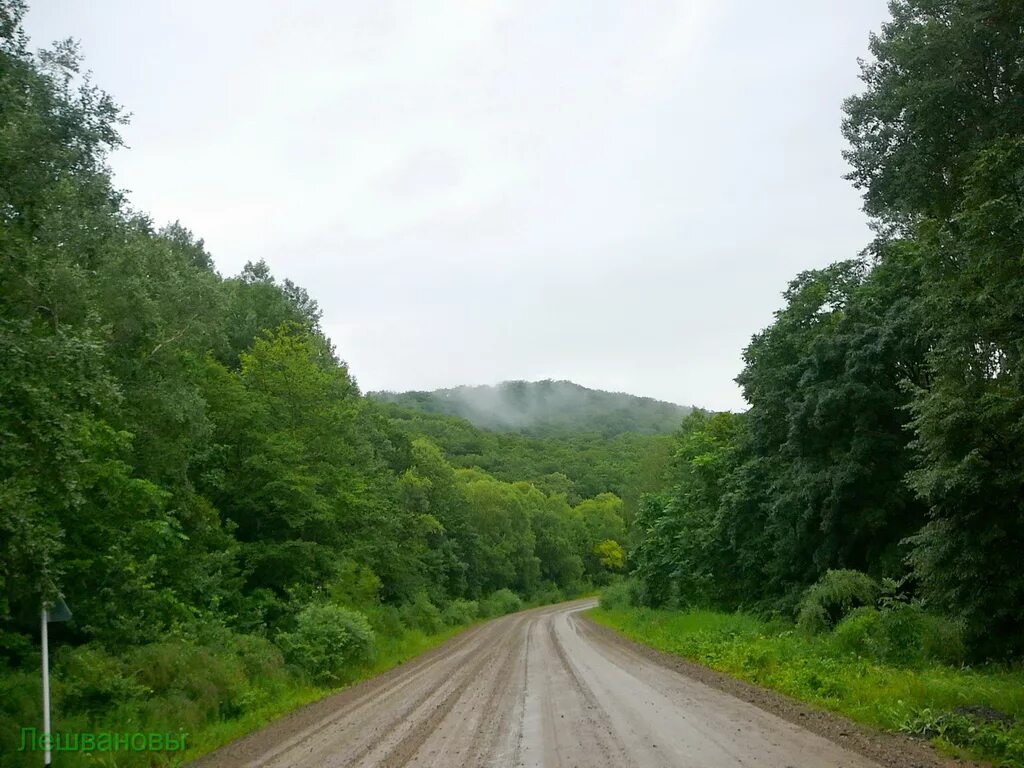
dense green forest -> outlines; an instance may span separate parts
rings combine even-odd
[[[562,493],[574,504],[585,498],[606,492],[613,492],[625,501],[627,510],[636,509],[643,493],[657,490],[662,486],[666,469],[675,451],[672,435],[650,435],[626,432],[607,438],[595,433],[563,434],[540,438],[513,432],[494,431],[479,429],[462,418],[421,411],[389,403],[378,403],[375,408],[397,429],[411,438],[425,437],[441,448],[452,465],[461,468],[478,467],[505,481],[526,480],[548,493]]]
[[[569,381],[544,380],[539,382],[509,381],[493,386],[465,386],[428,392],[370,393],[373,398],[430,413],[459,416],[484,429],[516,432],[536,437],[589,433],[610,437],[624,433],[665,434],[674,432],[690,408],[649,398],[586,388]]]
[[[644,602],[654,605],[741,607],[793,614],[806,588],[824,578],[814,594],[828,624],[853,605],[873,602],[871,585],[887,579],[889,597],[941,616],[962,630],[969,657],[1020,657],[1024,642],[1024,359],[1024,6],[999,0],[894,0],[891,20],[870,40],[871,58],[862,64],[863,91],[844,102],[843,132],[849,143],[850,179],[862,193],[877,236],[862,255],[799,275],[791,282],[773,324],[751,339],[738,380],[750,407],[746,413],[693,413],[679,435],[669,488],[647,497],[638,520],[640,543],[631,554]],[[865,572],[870,581],[833,573]]]
[[[545,454],[544,441],[487,435],[456,419],[431,429],[409,429],[419,417],[367,399],[321,329],[318,305],[306,291],[256,262],[232,278],[219,275],[203,243],[178,223],[158,228],[112,185],[105,157],[120,144],[121,110],[82,73],[74,44],[33,56],[20,26],[24,6],[0,1],[0,601],[0,765],[30,759],[16,750],[19,728],[39,724],[39,616],[41,603],[63,597],[74,613],[71,623],[55,626],[54,720],[63,731],[98,727],[200,731],[208,723],[251,715],[302,685],[329,686],[352,679],[403,642],[410,646],[481,618],[578,592],[625,568],[626,504],[615,492],[638,495],[641,445],[622,438],[638,467],[625,472],[606,447],[564,463]],[[569,438],[557,446],[563,457],[575,451]]]

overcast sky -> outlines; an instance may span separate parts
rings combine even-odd
[[[364,390],[402,390],[547,377],[719,409],[745,407],[734,378],[751,335],[771,321],[786,284],[797,272],[856,255],[870,238],[857,192],[842,177],[841,100],[858,89],[856,57],[867,55],[868,34],[886,18],[885,0],[680,0],[676,2],[394,2],[166,0],[34,0],[26,24],[36,48],[68,36],[77,38],[96,81],[134,115],[124,134],[129,147],[111,158],[117,182],[159,224],[178,219],[205,240],[222,275],[236,274],[248,260],[266,259],[275,274],[305,286],[324,309],[324,326]]]

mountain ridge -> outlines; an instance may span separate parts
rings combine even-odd
[[[511,380],[492,385],[464,385],[427,391],[390,392],[380,391],[366,393],[373,399],[425,412],[463,417],[481,429],[539,436],[558,434],[597,433],[609,436],[630,432],[644,434],[666,434],[675,431],[691,407],[647,397],[586,387],[567,380],[544,379],[539,381]]]

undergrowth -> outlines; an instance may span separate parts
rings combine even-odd
[[[476,622],[528,607],[513,592],[501,590],[478,601],[457,600],[440,609],[423,596],[403,606],[376,605],[355,609],[326,603],[301,613],[295,629],[272,638],[239,633],[222,626],[203,625],[161,641],[116,652],[94,644],[62,648],[57,637],[52,663],[53,730],[58,733],[188,733],[187,752],[59,752],[59,764],[68,768],[95,767],[171,766],[191,761],[290,712],[345,687],[381,673],[443,643]],[[40,763],[41,752],[19,751],[21,727],[41,729],[39,671],[0,668],[0,768],[17,768]],[[559,592],[537,596],[529,606],[565,599]]]

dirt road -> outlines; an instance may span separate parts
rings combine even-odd
[[[663,766],[705,768],[748,766],[787,768],[879,768],[877,764],[803,728],[670,669],[585,622],[578,613],[594,601],[580,601],[510,615],[472,629],[423,657],[296,713],[207,757],[198,764],[206,768],[265,766],[276,768],[329,768],[335,766],[578,766],[582,768]]]

